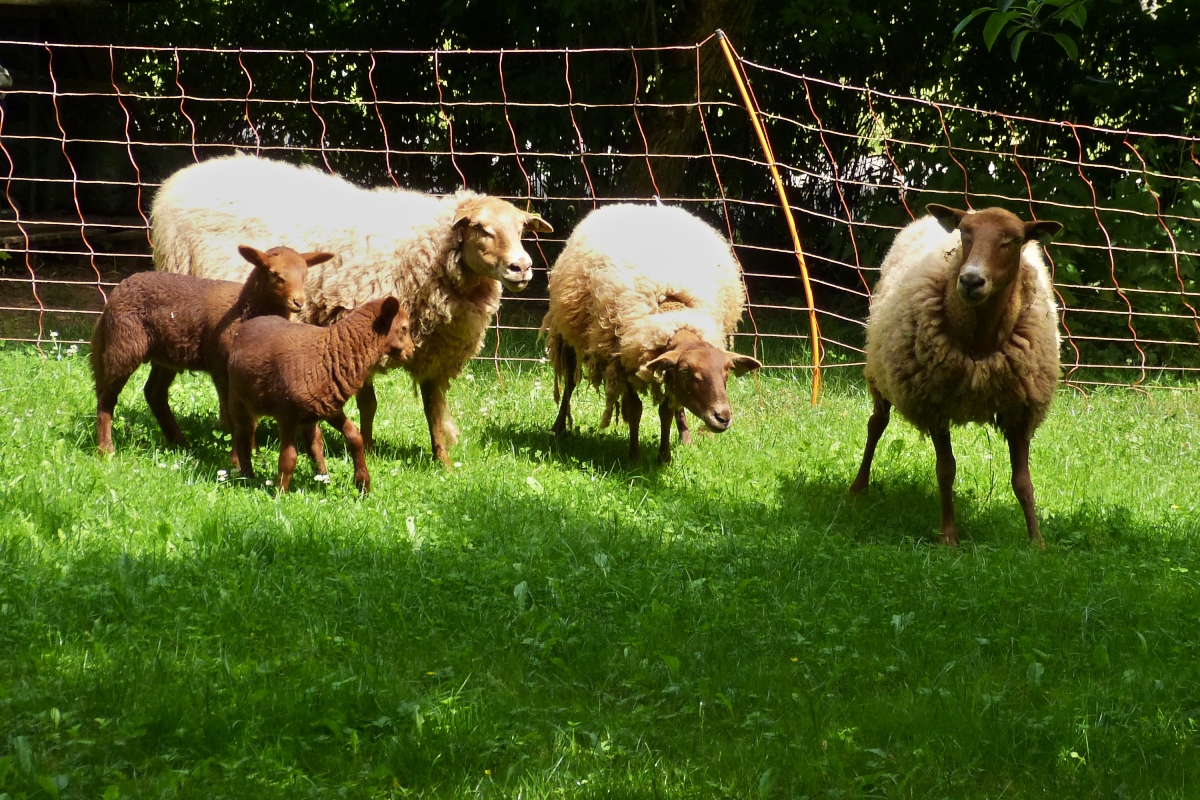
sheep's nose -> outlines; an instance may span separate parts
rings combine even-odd
[[[962,273],[959,278],[959,284],[962,289],[970,293],[976,292],[984,286],[986,282],[986,278],[978,272],[972,271]]]
[[[705,420],[708,428],[717,433],[722,432],[730,426],[732,415],[731,409],[727,406],[715,409],[710,412],[709,418]]]

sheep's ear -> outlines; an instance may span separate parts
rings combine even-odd
[[[301,257],[309,267],[311,267],[328,261],[334,258],[335,254],[328,252],[312,252],[301,254]]]
[[[1049,220],[1039,220],[1025,223],[1025,240],[1028,241],[1039,238],[1043,235],[1053,236],[1060,232],[1064,226],[1060,222]]]
[[[460,208],[457,212],[453,222],[452,227],[456,229],[460,229],[470,223],[471,219],[471,210],[464,208]]]
[[[735,354],[731,354],[731,371],[737,376],[742,376],[761,368],[762,364],[756,359],[750,356]]]
[[[661,378],[664,372],[677,366],[680,354],[679,350],[671,350],[652,360],[638,370],[639,374],[643,379],[647,379],[652,376],[657,379]]]
[[[265,254],[258,250],[252,247],[244,245],[238,245],[238,253],[248,262],[254,266],[260,268],[264,267],[265,263]]]
[[[965,216],[968,212],[939,204],[928,204],[925,209],[933,216],[948,230],[954,230]]]
[[[375,323],[375,330],[380,333],[387,333],[391,328],[394,319],[400,310],[400,305],[398,299],[392,295],[384,298],[381,305],[380,314]]]
[[[528,231],[535,231],[539,233],[552,233],[554,229],[550,224],[543,219],[540,215],[530,213],[527,217],[524,228]]]

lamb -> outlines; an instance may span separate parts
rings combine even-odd
[[[145,399],[168,440],[175,446],[187,446],[187,441],[168,404],[169,387],[181,370],[203,370],[214,378],[224,423],[225,360],[231,340],[242,321],[262,315],[290,317],[301,310],[305,298],[304,279],[309,267],[334,258],[330,252],[299,253],[284,246],[262,252],[243,244],[235,250],[252,266],[244,284],[151,272],[138,273],[122,281],[111,293],[92,335],[90,358],[97,398],[97,436],[100,453],[113,454],[112,414],[123,386],[143,362],[153,365],[144,389]]]
[[[450,382],[482,347],[486,329],[498,308],[502,284],[512,291],[523,291],[532,276],[532,260],[519,242],[523,231],[552,232],[545,220],[500,199],[464,190],[443,199],[391,188],[367,190],[317,170],[249,156],[235,156],[210,160],[181,170],[166,181],[152,204],[155,268],[203,277],[233,279],[243,276],[246,268],[226,253],[229,242],[258,237],[276,237],[310,247],[335,250],[340,256],[309,275],[303,321],[325,325],[372,298],[395,295],[411,316],[416,353],[404,366],[421,392],[435,458],[447,465],[457,430],[447,411],[445,395]],[[357,396],[364,440],[370,450],[377,402],[370,375]],[[377,371],[396,366],[386,359]]]
[[[322,441],[317,434],[317,422],[323,420],[342,431],[353,459],[355,486],[365,495],[371,486],[365,460],[363,436],[342,411],[346,401],[360,389],[377,363],[384,357],[403,363],[414,354],[408,316],[396,298],[388,296],[362,304],[328,327],[289,323],[276,317],[260,317],[243,323],[228,357],[229,413],[233,426],[234,445],[243,476],[254,478],[251,455],[258,418],[269,414],[278,420],[281,446],[278,469],[279,492],[287,492],[297,460],[297,435],[298,431],[319,473],[326,471]]]
[[[630,428],[630,459],[639,459],[638,431],[643,406],[639,393],[648,391],[658,405],[661,428],[659,459],[664,463],[671,461],[670,428],[674,418],[684,445],[692,440],[683,414],[686,407],[716,433],[727,430],[733,418],[725,387],[730,370],[740,376],[762,366],[755,358],[726,351],[724,346],[740,320],[745,299],[740,272],[724,239],[708,225],[680,208],[624,204],[594,210],[574,229],[549,276],[550,304],[542,325],[555,375],[555,399],[562,402],[551,432],[560,436],[573,421],[570,408],[572,394],[584,371],[595,388],[605,387],[606,406],[600,427],[607,427],[617,407]]]
[[[1034,433],[1045,418],[1055,392],[1059,371],[1058,312],[1037,238],[1058,233],[1062,224],[1046,220],[1026,222],[998,207],[971,213],[931,203],[927,208],[931,215],[904,227],[885,257],[868,321],[865,375],[874,404],[862,464],[850,490],[857,495],[867,489],[875,447],[888,424],[892,405],[934,443],[941,504],[940,542],[957,545],[952,487],[956,469],[949,427],[973,422],[994,424],[1008,441],[1012,471],[1012,487],[1023,511],[1031,542],[1043,549],[1029,467],[1029,446]]]

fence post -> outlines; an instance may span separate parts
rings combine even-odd
[[[811,402],[813,406],[817,405],[822,388],[821,367],[821,342],[813,295],[805,258],[795,221],[768,137],[759,117],[759,113],[738,64],[738,60],[725,33],[718,28],[716,34],[748,112],[763,151],[780,199],[781,205],[792,239],[809,311],[810,331],[810,341],[813,359],[813,380]]]

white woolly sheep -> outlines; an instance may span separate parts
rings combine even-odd
[[[630,427],[630,458],[639,458],[638,431],[642,410],[639,392],[649,391],[659,409],[661,428],[659,459],[670,461],[670,425],[675,419],[684,445],[691,441],[684,417],[684,408],[699,416],[713,433],[727,430],[733,418],[725,387],[730,370],[740,376],[761,366],[756,359],[724,350],[740,319],[744,303],[744,291],[739,270],[725,240],[708,225],[680,208],[643,205],[612,205],[593,211],[574,229],[549,276],[550,305],[542,326],[555,375],[555,400],[563,383],[560,409],[552,431],[559,436],[572,421],[569,401],[582,371],[596,388],[605,385],[606,407],[600,427],[606,427],[617,407]]]
[[[513,291],[523,290],[532,277],[532,260],[520,243],[525,231],[552,232],[545,220],[497,198],[463,190],[443,199],[393,188],[363,189],[315,169],[247,156],[213,159],[181,170],[163,184],[152,207],[155,266],[160,270],[227,279],[243,278],[246,268],[224,252],[230,241],[277,238],[306,248],[313,242],[339,254],[332,262],[309,273],[303,321],[326,325],[370,299],[395,295],[410,315],[416,353],[404,366],[421,391],[434,457],[449,465],[448,449],[458,432],[446,410],[445,394],[450,381],[481,348],[487,327],[499,305],[502,284]],[[370,377],[357,395],[363,438],[371,447],[376,398]],[[379,371],[398,365],[385,359]]]
[[[958,543],[952,496],[956,465],[951,447],[950,426],[973,422],[994,424],[1008,441],[1012,471],[1012,488],[1021,506],[1032,543],[1044,548],[1035,510],[1034,491],[1029,470],[1029,446],[1052,401],[1059,375],[1058,316],[1048,272],[1042,259],[1038,236],[1056,234],[1063,226],[1053,221],[1025,222],[999,207],[970,212],[929,204],[930,215],[903,228],[885,257],[868,321],[865,374],[874,403],[863,460],[850,492],[858,494],[867,488],[875,448],[889,421],[891,405],[933,441],[941,504],[940,541],[951,546]]]

